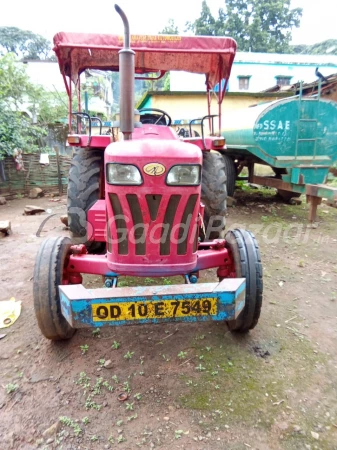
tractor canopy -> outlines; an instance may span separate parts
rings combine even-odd
[[[135,73],[142,74],[152,72],[165,72],[171,70],[205,74],[207,90],[212,89],[224,79],[228,80],[236,51],[236,42],[230,37],[216,37],[196,36],[192,37],[171,35],[131,35],[131,47],[135,52]],[[54,38],[54,48],[64,80],[68,77],[77,85],[80,74],[88,68],[114,71],[119,71],[119,57],[118,53],[123,47],[123,37],[114,35],[74,33],[59,32]],[[69,85],[66,84],[68,94]]]

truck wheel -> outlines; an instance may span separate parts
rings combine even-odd
[[[234,261],[235,271],[237,278],[246,278],[246,289],[245,306],[236,320],[227,322],[229,330],[235,332],[245,333],[252,329],[257,325],[261,310],[262,303],[263,289],[262,267],[260,254],[258,244],[253,234],[248,231],[240,229],[230,230],[226,235],[226,245],[230,252]]]
[[[225,164],[225,171],[227,179],[226,186],[227,184],[227,193],[229,197],[234,197],[236,179],[237,177],[237,172],[235,164],[232,158],[228,156],[223,154],[222,156]]]
[[[297,198],[301,196],[301,194],[296,192],[289,191],[281,189],[277,189],[277,196],[285,202],[288,203],[293,198]],[[287,169],[283,168],[278,168],[272,167],[273,170],[277,179],[282,179],[282,175],[287,174]]]
[[[279,189],[277,191],[277,196],[287,203],[293,198],[297,198],[301,196],[301,193]]]
[[[224,236],[226,205],[227,194],[226,181],[225,163],[221,154],[217,152],[203,152],[202,182],[201,189],[201,202],[205,205],[204,214],[204,226],[207,234],[202,233],[201,240],[209,240],[223,238]],[[208,226],[217,229],[215,230],[208,230]]]
[[[76,330],[71,327],[61,313],[61,309],[58,286],[67,283],[65,269],[69,255],[69,251],[71,243],[70,239],[66,237],[53,237],[43,241],[38,252],[35,263],[33,287],[34,307],[36,316],[40,330],[45,337],[51,340],[64,340],[72,337]]]
[[[68,193],[68,223],[74,242],[85,243],[89,252],[92,253],[104,251],[105,243],[92,241],[88,241],[87,231],[86,226],[87,212],[96,201],[100,199],[100,188],[101,170],[103,170],[104,151],[100,150],[95,150],[78,149],[74,155],[71,164],[69,172]]]

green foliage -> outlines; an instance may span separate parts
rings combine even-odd
[[[158,34],[173,35],[178,35],[179,33],[178,26],[175,24],[174,19],[170,18],[168,21],[168,23],[164,28],[162,31],[158,32]]]
[[[80,435],[83,431],[79,425],[76,421],[66,416],[60,416],[59,419],[62,424],[62,425],[67,426],[73,429],[74,434],[76,437],[80,436]]]
[[[198,35],[225,36],[230,36],[237,40],[239,51],[270,52],[285,53],[290,52],[291,30],[295,27],[299,27],[302,14],[302,8],[290,9],[290,0],[225,0],[225,9],[219,9],[217,20],[214,18],[207,4],[206,0],[202,1],[202,10],[199,19],[192,23],[187,22],[187,29],[192,31]]]
[[[32,125],[31,120],[25,116],[18,112],[6,110],[5,106],[0,100],[0,160],[7,156],[13,155],[14,150],[17,148],[22,150],[27,153],[32,153],[37,151],[44,145],[39,145],[40,139],[47,133],[44,129],[38,126]]]
[[[43,37],[30,31],[20,29],[16,27],[0,27],[0,55],[3,55],[7,53],[12,53],[21,58],[29,60],[43,59],[43,60],[55,58],[51,54],[51,43]]]
[[[192,22],[187,22],[187,29],[193,31],[197,35],[201,35],[214,36],[219,35],[218,29],[219,25],[218,21],[216,21],[211,12],[206,0],[202,0],[202,8],[200,16],[195,22],[191,23]]]
[[[318,55],[322,54],[337,55],[337,39],[330,39],[322,42],[311,45],[295,45],[291,46],[291,50],[293,53],[300,54],[307,54]]]
[[[33,153],[44,147],[44,137],[47,133],[43,126],[67,115],[67,105],[65,97],[57,94],[46,92],[41,86],[35,85],[30,81],[26,73],[25,66],[17,62],[13,54],[9,53],[0,58],[0,159],[12,155],[15,148],[21,149],[27,153]],[[33,120],[37,124],[32,124]]]
[[[187,354],[188,353],[184,351],[180,351],[177,356],[178,356],[179,359],[186,359]]]
[[[80,348],[82,352],[82,354],[86,354],[89,348],[90,347],[86,344],[82,345],[80,345]]]
[[[133,356],[135,352],[132,352],[128,351],[124,356],[124,358],[130,360]]]
[[[30,91],[33,85],[29,81],[28,77],[25,70],[25,66],[17,64],[15,56],[12,54],[8,54],[0,58],[0,101],[5,104],[5,106],[17,109],[20,103],[23,102],[24,98]]]
[[[29,110],[36,114],[39,123],[44,125],[52,123],[57,122],[64,118],[68,116],[68,98],[65,92],[60,93],[58,92],[49,92],[45,90],[42,86],[35,86],[30,90],[30,99],[31,105],[29,108]]]
[[[114,341],[111,347],[111,348],[116,349],[118,349],[120,347],[120,343],[115,340]]]
[[[16,384],[10,383],[5,386],[7,394],[10,394],[14,392],[18,389],[18,385]]]

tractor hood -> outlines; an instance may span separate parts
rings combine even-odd
[[[105,151],[105,163],[111,162],[123,164],[134,164],[142,171],[144,165],[150,163],[161,163],[165,168],[165,172],[174,165],[179,164],[202,164],[202,152],[198,146],[178,140],[166,139],[148,139],[137,139],[130,141],[122,141],[113,143],[108,146]]]

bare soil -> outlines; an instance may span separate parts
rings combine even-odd
[[[260,450],[337,449],[337,404],[336,400],[337,372],[337,211],[325,205],[319,206],[319,223],[316,229],[306,228],[307,205],[290,206],[279,203],[267,192],[238,192],[237,205],[229,210],[228,227],[238,224],[254,230],[260,245],[263,259],[265,292],[261,319],[256,328],[244,337],[231,334],[223,323],[173,324],[106,328],[99,332],[89,329],[78,331],[69,342],[51,343],[40,334],[34,315],[32,292],[32,279],[35,256],[43,237],[68,234],[58,217],[65,212],[65,197],[56,202],[49,198],[35,200],[21,199],[0,207],[0,220],[11,220],[13,234],[0,240],[0,301],[14,297],[22,302],[22,314],[14,325],[0,331],[7,336],[0,340],[0,449],[134,449],[138,448]],[[24,205],[32,203],[52,210],[49,214],[22,216]],[[207,271],[202,275],[204,280],[216,280],[215,271]],[[38,225],[52,214],[56,214],[48,220],[37,238]],[[101,285],[100,278],[88,277],[87,283]],[[117,396],[124,391],[129,398],[121,403]],[[103,367],[110,359],[112,368]]]

